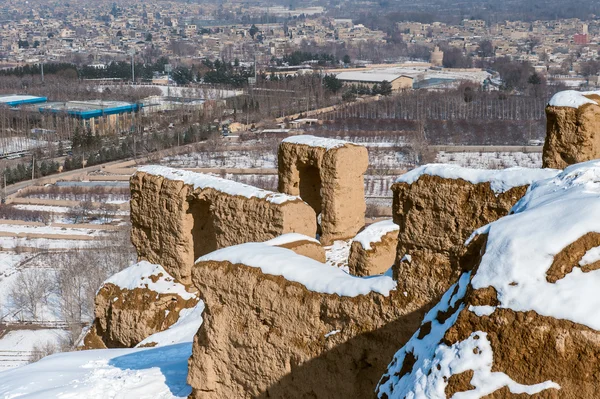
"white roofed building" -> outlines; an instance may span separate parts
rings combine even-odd
[[[413,85],[413,77],[407,75],[387,72],[371,71],[350,71],[337,74],[337,78],[345,84],[354,84],[371,85],[380,84],[385,81],[391,83],[393,91],[398,91],[412,89]]]

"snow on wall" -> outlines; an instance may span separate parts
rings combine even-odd
[[[561,171],[553,169],[536,169],[516,167],[502,170],[491,170],[464,168],[460,166],[447,164],[429,164],[414,169],[396,179],[397,183],[406,183],[411,184],[415,182],[423,175],[437,176],[448,179],[461,179],[476,184],[489,182],[492,190],[496,193],[501,193],[509,190],[514,187],[528,185],[536,181],[551,178],[557,175]]]
[[[201,257],[195,262],[210,261],[227,261],[233,264],[242,264],[250,267],[259,268],[266,274],[282,276],[288,280],[302,284],[309,290],[322,293],[353,297],[367,294],[371,292],[376,292],[386,296],[396,287],[396,283],[390,276],[379,276],[362,278],[349,275],[341,269],[329,266],[306,257],[298,255],[292,251],[284,248],[270,246],[263,243],[248,243],[220,249]]]
[[[146,261],[142,261],[123,270],[112,276],[104,282],[103,286],[107,284],[113,284],[123,289],[132,290],[136,288],[146,288],[152,291],[162,294],[175,294],[186,300],[196,298],[196,294],[186,291],[185,286],[179,283],[175,282],[174,278],[168,273],[165,270],[162,266],[150,263]]]
[[[329,150],[345,146],[346,145],[359,145],[347,141],[329,138],[318,137],[310,135],[299,135],[295,136],[292,136],[285,139],[281,142],[305,145],[312,147],[320,147]]]
[[[541,315],[583,324],[595,330],[600,330],[600,298],[597,294],[600,283],[600,269],[585,273],[577,266],[563,278],[553,283],[547,281],[546,276],[555,256],[564,248],[589,232],[600,232],[600,161],[596,160],[570,166],[554,178],[540,181],[532,185],[527,193],[512,209],[513,214],[498,220],[475,231],[472,236],[488,233],[486,250],[478,270],[472,281],[473,288],[477,289],[491,286],[496,289],[501,307],[519,311],[534,311]]]
[[[399,230],[399,226],[394,223],[392,219],[389,219],[374,223],[368,226],[361,232],[354,237],[352,241],[355,242],[359,242],[365,250],[371,250],[371,243],[381,242],[382,238],[387,234],[391,232]]]
[[[470,382],[474,389],[461,393],[456,393],[453,398],[475,399],[482,398],[503,387],[507,387],[511,393],[517,394],[521,393],[534,394],[550,388],[560,389],[559,385],[551,381],[528,386],[516,382],[503,372],[492,372],[493,350],[485,332],[477,331],[465,340],[449,346],[441,343],[443,337],[456,321],[460,313],[464,308],[464,304],[459,304],[455,312],[441,324],[437,319],[438,312],[446,312],[457,304],[465,295],[469,282],[470,272],[463,274],[457,283],[448,289],[438,304],[425,315],[421,329],[427,323],[431,323],[430,332],[420,339],[421,330],[417,331],[405,346],[397,352],[377,388],[377,397],[382,398],[384,394],[390,399],[446,399],[445,389],[451,376],[473,369],[473,377]],[[407,355],[413,356],[415,362],[409,373],[401,373]]]
[[[556,93],[551,99],[547,105],[553,106],[564,107],[578,108],[586,104],[598,104],[598,102],[585,96],[588,95],[595,95],[600,96],[600,91],[583,91],[567,90]]]
[[[169,167],[154,165],[140,167],[138,171],[165,178],[171,180],[181,181],[194,187],[194,189],[202,189],[211,188],[232,195],[243,196],[247,198],[259,198],[275,204],[281,204],[290,201],[302,201],[299,197],[264,190],[240,183],[205,174],[182,170],[174,169]]]
[[[320,245],[319,241],[312,237],[297,233],[288,233],[281,235],[263,243],[272,246],[278,246],[300,241],[307,241],[315,243]]]
[[[139,343],[136,347],[141,347],[154,342],[156,347],[164,346],[187,342],[192,342],[198,330],[203,322],[202,314],[204,310],[205,306],[203,301],[199,301],[195,307],[188,309],[182,309],[179,314],[179,318],[177,322],[168,328],[167,330],[161,331],[151,335]]]

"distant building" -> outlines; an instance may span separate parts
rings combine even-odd
[[[337,78],[345,84],[353,84],[373,86],[376,84],[380,84],[385,81],[391,83],[393,91],[398,91],[412,89],[413,85],[413,77],[405,75],[386,72],[368,71],[361,72],[357,71],[350,71],[337,74]]]
[[[123,102],[119,101],[107,101],[96,100],[92,101],[49,102],[45,104],[41,104],[38,109],[40,113],[50,116],[55,115],[65,115],[82,121],[85,127],[101,134],[120,133],[130,129],[134,122],[134,114],[141,110],[142,106],[141,104]]]
[[[575,34],[573,40],[574,38],[574,43],[577,45],[584,45],[588,44],[588,35],[586,34]]]
[[[13,95],[0,96],[0,104],[6,105],[10,107],[17,107],[21,105],[43,103],[47,101],[47,97],[40,97],[28,95],[19,95],[15,94]]]
[[[433,66],[442,66],[443,62],[444,52],[440,50],[438,46],[435,46],[434,50],[431,53],[430,57],[430,61]]]

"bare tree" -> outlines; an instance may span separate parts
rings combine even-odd
[[[40,309],[42,305],[47,304],[48,298],[52,292],[54,287],[52,272],[47,270],[33,270],[29,269],[21,272],[16,278],[9,291],[8,296],[14,311],[23,311],[28,313],[33,319],[37,320]]]

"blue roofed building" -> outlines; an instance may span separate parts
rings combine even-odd
[[[0,95],[0,104],[5,105],[11,107],[17,107],[22,105],[26,105],[44,103],[47,101],[47,97],[43,97],[28,95],[23,95],[14,94],[10,95]]]

